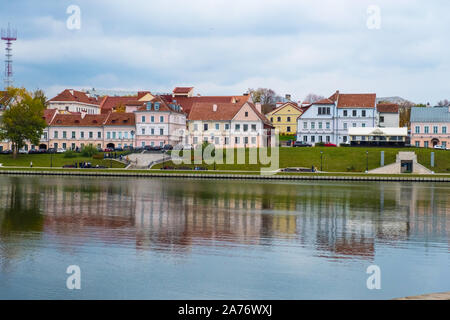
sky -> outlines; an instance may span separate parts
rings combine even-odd
[[[309,92],[329,96],[337,90],[344,93],[376,93],[378,97],[399,96],[417,103],[435,103],[442,99],[450,99],[450,18],[450,0],[369,0],[191,0],[77,0],[39,0],[2,0],[0,4],[0,27],[6,27],[9,21],[18,31],[18,39],[13,45],[14,85],[33,90],[37,88],[44,89],[49,98],[66,88],[84,88],[138,90],[149,90],[153,92],[171,92],[175,86],[195,86],[195,92],[204,95],[239,95],[251,88],[265,87],[274,89],[280,95],[291,94],[294,100],[302,100]],[[80,8],[79,20],[75,11],[67,11],[72,4]],[[1,55],[6,46],[1,43]]]

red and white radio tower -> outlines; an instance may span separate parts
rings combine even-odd
[[[12,41],[16,41],[17,39],[17,30],[13,29],[11,29],[9,23],[7,29],[2,29],[1,32],[1,39],[6,41],[6,47],[5,72],[5,76],[4,81],[5,85],[5,89],[12,86],[13,85],[13,81],[12,58]]]

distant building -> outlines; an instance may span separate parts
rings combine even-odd
[[[390,103],[379,103],[378,105],[377,103],[378,122],[378,126],[381,127],[399,127],[400,118],[399,117],[399,106],[398,104]]]
[[[447,149],[450,145],[450,135],[449,131],[450,127],[450,107],[412,107],[410,120],[411,124],[411,144],[417,147],[432,148],[435,146],[441,146]]]
[[[56,109],[61,111],[82,113],[83,112],[89,114],[101,114],[100,103],[98,99],[93,97],[90,97],[85,93],[81,91],[77,91],[72,89],[65,89],[60,93],[56,96],[48,101],[48,109]]]
[[[351,146],[384,146],[401,147],[405,145],[408,134],[408,129],[396,127],[390,128],[366,127],[359,127],[353,128],[349,128],[348,134],[350,138],[350,142]]]

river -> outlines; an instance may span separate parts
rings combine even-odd
[[[436,292],[450,291],[450,183],[372,182],[317,182],[205,180],[185,179],[85,178],[0,176],[0,299],[332,299],[385,299]],[[68,266],[79,266],[81,288],[72,290],[66,286]],[[380,289],[367,289],[368,266],[379,266]]]

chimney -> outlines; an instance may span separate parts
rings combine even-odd
[[[262,113],[262,107],[261,103],[255,103],[255,106],[257,110],[261,113]]]
[[[213,107],[213,112],[216,112],[217,110],[217,104],[214,104]]]
[[[291,94],[287,94],[286,93],[285,98],[287,101],[291,101]]]

